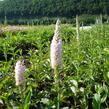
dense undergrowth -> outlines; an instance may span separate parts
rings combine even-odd
[[[0,37],[0,98],[3,102],[3,109],[28,109],[28,107],[31,109],[55,109],[56,103],[56,98],[57,94],[54,85],[53,75],[53,71],[50,66],[50,45],[54,32],[54,26],[53,25],[49,26],[39,26],[26,32],[18,32],[15,34],[8,32],[5,33],[5,37]],[[60,98],[61,109],[100,109],[108,108],[109,102],[109,44],[109,25],[98,26],[94,26],[91,30],[85,30],[80,32],[80,39],[79,44],[76,40],[76,32],[72,25],[62,25],[62,33],[61,35],[63,43],[63,68],[61,71],[61,83],[60,87],[61,93],[61,100]],[[22,87],[22,91],[15,85],[14,72],[14,63],[19,59],[27,59],[31,62],[31,66],[27,69],[25,73],[26,83],[25,87]]]

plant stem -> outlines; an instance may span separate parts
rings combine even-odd
[[[57,90],[58,95],[57,96],[57,109],[60,109],[60,77],[59,70],[60,69],[56,68],[54,70],[54,77],[55,83],[55,87]]]
[[[77,14],[76,17],[76,28],[77,38],[76,36],[77,40],[78,42],[80,37],[79,24],[79,18]]]
[[[21,97],[21,107],[19,108],[23,109],[24,99],[24,92],[25,88],[24,90],[24,85],[20,85],[22,86],[19,86],[19,93]]]

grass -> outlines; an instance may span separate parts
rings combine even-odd
[[[0,36],[0,99],[4,102],[3,109],[56,109],[57,89],[54,87],[53,72],[50,65],[50,45],[54,31],[54,25],[49,26],[42,26],[32,27],[27,31],[23,32],[18,31],[14,33],[10,31],[4,33],[5,35],[4,37]],[[108,75],[109,69],[109,39],[108,41],[109,33],[109,25],[103,25],[103,29],[99,26],[94,26],[92,29],[80,32],[80,37],[79,46],[76,40],[76,30],[70,25],[62,25],[62,30],[63,52],[63,68],[61,72],[60,89],[61,94],[60,95],[60,101],[61,109],[93,109],[108,108],[109,102],[108,97],[109,99],[109,73]],[[24,59],[28,59],[31,63],[31,67],[28,68],[25,73],[26,83],[26,87],[22,88],[22,92],[19,91],[18,87],[15,86],[14,72],[14,68],[15,62],[19,59]]]

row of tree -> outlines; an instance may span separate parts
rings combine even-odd
[[[63,17],[72,18],[77,14],[81,15],[82,14],[89,14],[94,15],[102,13],[103,14],[108,15],[109,13],[109,0],[2,0],[4,1],[0,1],[0,19],[4,19],[6,16],[9,19],[21,18],[31,19],[45,17]]]

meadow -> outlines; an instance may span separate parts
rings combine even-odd
[[[23,31],[6,31],[0,35],[0,102],[1,108],[6,109],[56,109],[56,104],[57,90],[54,86],[53,71],[50,65],[50,46],[52,38],[54,34],[54,25],[47,26],[30,26]],[[109,24],[99,25],[94,25],[91,29],[87,30],[80,30],[80,36],[79,43],[77,42],[76,37],[76,29],[70,24],[68,25],[64,23],[61,27],[61,35],[63,47],[62,49],[63,51],[63,67],[60,73],[60,109],[109,109]],[[25,59],[30,61],[31,65],[27,69],[25,73],[26,82],[25,87],[21,87],[21,89],[15,85],[15,79],[14,75],[15,75],[14,69],[15,63],[20,59]]]

